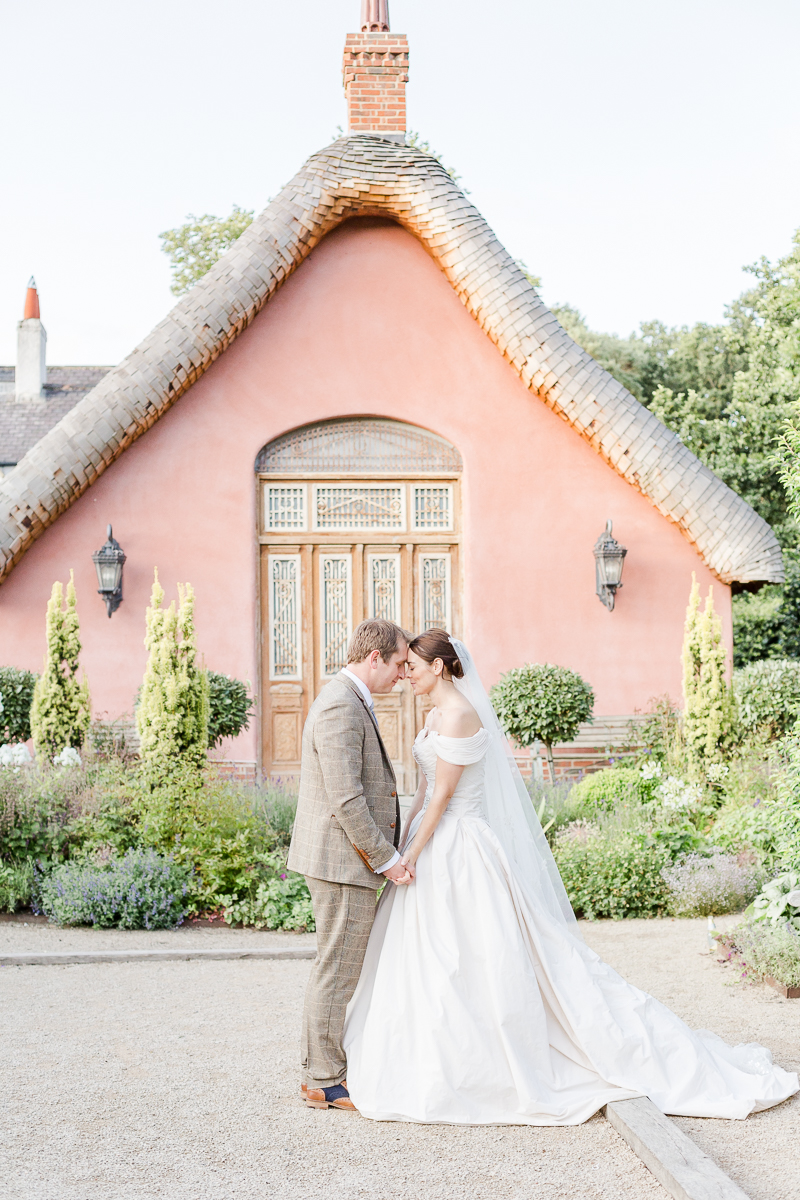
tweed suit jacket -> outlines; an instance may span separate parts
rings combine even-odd
[[[400,841],[400,813],[395,774],[374,720],[356,684],[341,673],[326,685],[311,707],[303,732],[300,786],[296,817],[287,864],[292,871],[327,881],[378,888],[384,879],[374,871],[389,862]]]

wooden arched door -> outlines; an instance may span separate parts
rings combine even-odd
[[[371,419],[326,422],[293,431],[265,447],[257,461],[261,546],[262,769],[275,777],[299,773],[302,726],[310,704],[325,684],[345,665],[347,643],[354,627],[367,616],[386,617],[413,631],[435,626],[461,633],[461,586],[460,457],[455,447],[432,433],[397,422]],[[404,795],[415,790],[416,771],[410,748],[425,715],[406,682],[385,697],[376,697],[376,714]]]

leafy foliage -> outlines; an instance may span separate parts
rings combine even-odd
[[[101,862],[69,862],[55,868],[37,882],[36,907],[58,925],[93,925],[101,928],[144,929],[174,928],[183,921],[189,872],[170,857],[164,857],[151,850],[131,849],[122,858]]]
[[[653,697],[649,702],[647,711],[639,718],[630,723],[628,733],[629,741],[640,757],[663,765],[675,748],[679,730],[680,718],[678,707],[668,694]]]
[[[652,799],[652,787],[637,768],[623,766],[605,769],[588,775],[575,786],[572,796],[573,804],[580,806],[584,815],[589,816],[598,812],[615,810],[619,805],[640,805]]]
[[[526,781],[526,787],[548,841],[552,844],[559,831],[566,826],[579,819],[584,815],[583,805],[572,801],[576,786],[574,779],[560,779],[553,783],[531,778]]]
[[[228,675],[207,671],[209,686],[209,702],[208,747],[213,748],[219,745],[225,737],[235,738],[244,730],[249,728],[249,718],[254,702],[248,691],[247,684]]]
[[[733,596],[734,667],[739,668],[751,662],[769,659],[800,659],[800,552],[785,548],[783,555],[786,582],[781,585],[767,585],[756,593],[744,593]]]
[[[769,805],[760,802],[753,805],[747,804],[723,807],[716,817],[709,835],[714,844],[727,851],[755,850],[764,862],[771,860],[775,853],[775,839],[776,831],[771,819]]]
[[[199,913],[230,905],[238,901],[253,901],[259,884],[275,877],[285,870],[286,850],[296,807],[296,797],[274,786],[265,790],[248,789],[207,773],[202,779],[191,769],[175,772],[154,787],[143,789],[138,804],[141,842],[169,854],[192,871],[187,902],[190,913]],[[289,824],[289,833],[272,827],[271,817],[276,817],[279,824]]]
[[[199,217],[189,214],[185,223],[177,228],[165,231],[159,235],[162,242],[162,249],[170,261],[173,279],[171,290],[175,295],[181,295],[190,290],[232,245],[253,221],[254,213],[234,205],[231,213],[226,219],[208,214]]]
[[[734,718],[732,695],[726,681],[726,652],[722,640],[721,621],[713,606],[713,589],[711,585],[702,613],[698,585],[694,576],[686,616],[682,657],[684,703],[683,736],[690,759],[697,766],[704,762],[720,759],[731,734]]]
[[[784,764],[777,778],[776,795],[768,807],[768,816],[775,829],[775,848],[778,856],[788,869],[800,869],[800,729],[796,726],[783,740]]]
[[[552,749],[553,743],[570,741],[576,734],[581,723],[590,719],[594,703],[594,694],[591,687],[577,673],[566,668],[549,664],[529,664],[506,672],[491,690],[491,699],[499,720],[506,733],[522,746],[530,746],[538,739],[546,746],[551,781],[555,779]]]
[[[191,585],[179,586],[179,606],[176,613],[174,601],[165,611],[161,607],[164,595],[156,572],[149,606],[146,615],[146,645],[149,655],[137,710],[137,723],[141,744],[140,755],[152,778],[160,780],[176,772],[198,771],[205,765],[208,743],[209,711],[209,675],[197,665],[193,615],[194,595]]]
[[[230,924],[241,923],[261,928],[296,931],[301,930],[312,932],[316,929],[311,898],[305,879],[296,873],[283,871],[278,876],[258,884],[254,897],[238,901],[234,899],[224,908],[225,921]]]
[[[81,747],[90,724],[90,701],[87,681],[78,682],[77,676],[81,647],[76,593],[71,572],[66,594],[66,608],[62,607],[64,591],[60,582],[54,583],[47,609],[47,650],[44,673],[35,683],[30,718],[31,730],[37,752],[50,760],[67,746]]]
[[[595,826],[579,823],[563,830],[555,840],[554,855],[571,904],[577,915],[592,919],[600,917],[622,918],[660,916],[666,911],[668,896],[666,883],[660,872],[669,864],[669,852],[645,831]]]
[[[767,921],[774,927],[784,922],[792,925],[794,929],[800,931],[800,872],[790,871],[782,874],[766,883],[756,897],[752,906],[752,919]]]
[[[733,687],[737,705],[737,723],[746,735],[760,737],[766,741],[773,740],[785,734],[794,724],[800,714],[800,660],[779,660],[775,659],[752,663],[735,671],[733,677]]]
[[[31,736],[30,715],[37,675],[24,669],[9,667],[0,667],[0,702],[2,706],[0,713],[0,743],[26,742]]]
[[[15,864],[0,862],[0,911],[12,913],[23,906],[30,903],[34,884],[34,870],[32,861],[27,861]]]

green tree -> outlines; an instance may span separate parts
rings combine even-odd
[[[90,725],[90,701],[88,685],[85,675],[81,683],[77,678],[81,648],[76,592],[72,572],[67,587],[65,608],[62,583],[55,581],[47,608],[46,627],[47,648],[43,674],[35,683],[30,716],[30,726],[37,753],[50,760],[67,747],[79,748],[83,743]]]
[[[171,290],[175,295],[180,295],[190,290],[233,244],[253,221],[254,213],[234,205],[231,214],[224,219],[208,214],[199,217],[189,214],[186,223],[174,229],[164,231],[159,236],[162,242],[162,249],[170,261],[173,279]]]
[[[538,739],[545,744],[551,782],[556,780],[552,749],[555,743],[570,741],[576,734],[581,723],[590,720],[593,708],[594,694],[589,684],[577,673],[566,668],[549,664],[529,664],[506,672],[491,690],[491,701],[506,733],[522,746],[529,747]]]
[[[726,651],[722,641],[721,621],[713,606],[713,586],[709,589],[704,608],[701,613],[699,587],[693,573],[689,603],[686,615],[682,656],[684,705],[683,734],[690,761],[697,771],[703,762],[720,760],[732,732],[734,710],[732,693],[726,681]]]
[[[244,730],[249,728],[249,718],[254,702],[248,691],[248,685],[244,682],[224,674],[208,671],[209,689],[209,710],[208,741],[209,749],[218,746],[225,737],[235,738]]]
[[[35,684],[38,677],[35,673],[20,668],[2,667],[0,671],[0,701],[2,708],[0,715],[0,743],[10,743],[25,742],[31,737],[30,716]]]
[[[194,594],[191,585],[179,586],[179,605],[177,612],[174,602],[165,610],[162,606],[164,595],[156,570],[150,604],[147,610],[145,643],[149,656],[136,713],[141,745],[140,753],[148,772],[154,780],[163,780],[182,770],[200,771],[206,762],[208,743],[209,706],[209,682],[207,672],[198,666],[193,614]]]

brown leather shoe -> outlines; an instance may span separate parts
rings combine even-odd
[[[306,1087],[306,1106],[318,1109],[338,1108],[348,1111],[357,1111],[348,1093],[332,1100],[326,1097],[326,1092],[332,1089],[312,1088]],[[343,1081],[342,1087],[346,1090],[346,1081]]]
[[[308,1090],[307,1083],[301,1083],[301,1100],[305,1101],[307,1097],[307,1092]]]

